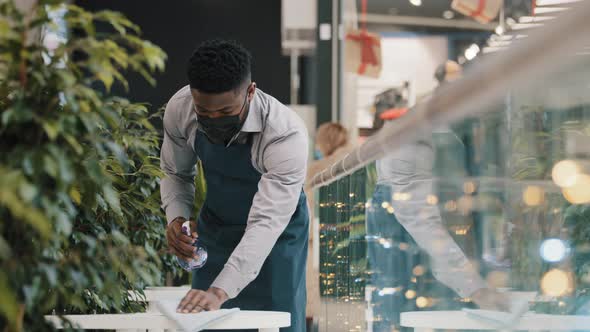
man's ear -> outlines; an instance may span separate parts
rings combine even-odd
[[[252,82],[249,87],[248,90],[248,102],[251,102],[255,94],[256,90],[256,83],[254,82]]]

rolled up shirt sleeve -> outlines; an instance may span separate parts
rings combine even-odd
[[[263,152],[263,163],[265,170],[262,175],[249,213],[247,227],[241,240],[232,253],[224,267],[211,286],[216,287],[224,290],[230,298],[234,298],[251,282],[256,278],[264,263],[278,239],[289,223],[298,203],[305,178],[307,165],[308,143],[307,133],[305,127],[301,125],[276,136],[275,140],[266,145]]]

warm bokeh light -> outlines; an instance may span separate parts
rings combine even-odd
[[[435,205],[438,204],[438,197],[435,195],[430,194],[430,195],[427,196],[427,203],[431,205]]]
[[[412,271],[415,276],[422,276],[425,272],[425,268],[423,266],[419,265],[418,265],[414,267]]]
[[[416,292],[413,290],[410,290],[406,291],[405,295],[406,299],[412,299],[416,297]]]
[[[558,269],[552,269],[543,276],[541,280],[541,289],[545,295],[553,296],[557,297],[569,294],[573,289],[573,281],[571,273]]]
[[[569,160],[562,160],[554,165],[552,172],[552,178],[555,184],[563,188],[566,188],[575,185],[577,175],[581,173],[581,168],[575,161]]]
[[[543,189],[537,186],[527,186],[523,193],[523,200],[527,206],[536,206],[541,205],[544,201],[544,199],[545,193]]]
[[[418,297],[416,300],[416,305],[420,308],[424,308],[428,306],[429,304],[429,300],[427,298],[423,297]]]
[[[455,230],[455,234],[458,235],[464,236],[467,235],[468,231],[469,231],[469,227],[461,227],[463,228],[459,228]]]
[[[590,176],[585,174],[578,174],[575,178],[575,182],[572,186],[564,188],[562,191],[564,196],[570,203],[575,204],[581,204],[590,203]]]

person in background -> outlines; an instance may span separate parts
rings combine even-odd
[[[310,162],[308,168],[306,184],[310,183],[314,176],[318,174],[322,170],[340,159],[350,152],[354,146],[349,141],[349,135],[347,129],[340,124],[336,123],[324,123],[318,127],[315,140],[314,161]]]
[[[314,161],[309,163],[306,181],[305,189],[310,208],[310,232],[308,252],[307,271],[307,292],[308,298],[306,310],[306,315],[309,323],[313,318],[318,316],[320,311],[319,274],[319,262],[315,262],[311,257],[317,257],[313,254],[316,249],[313,245],[315,238],[319,234],[314,234],[314,216],[313,212],[314,202],[314,194],[312,189],[309,185],[314,177],[324,169],[342,158],[354,148],[354,145],[350,143],[348,130],[340,124],[336,123],[324,123],[318,127],[315,138]]]
[[[381,129],[386,119],[384,119],[382,115],[392,109],[406,108],[408,105],[408,99],[410,92],[410,83],[406,81],[402,86],[393,87],[381,92],[375,96],[372,109],[374,112],[372,129],[377,130]]]
[[[439,65],[436,70],[434,76],[440,86],[446,82],[451,82],[456,80],[462,77],[463,68],[456,62],[448,59],[445,63]]]

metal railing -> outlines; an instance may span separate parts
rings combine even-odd
[[[569,65],[573,65],[583,57],[575,55],[590,44],[590,0],[572,4],[571,10],[560,13],[558,17],[542,27],[528,32],[528,37],[514,42],[509,49],[483,57],[479,63],[465,73],[462,79],[442,86],[428,99],[419,103],[403,117],[383,127],[376,135],[335,163],[325,169],[314,177],[309,185],[314,188],[326,185],[361,168],[370,163],[386,155],[423,134],[430,133],[433,127],[452,123],[466,117],[493,111],[490,106],[513,88],[522,84],[530,83],[532,76],[537,80],[551,75]]]

